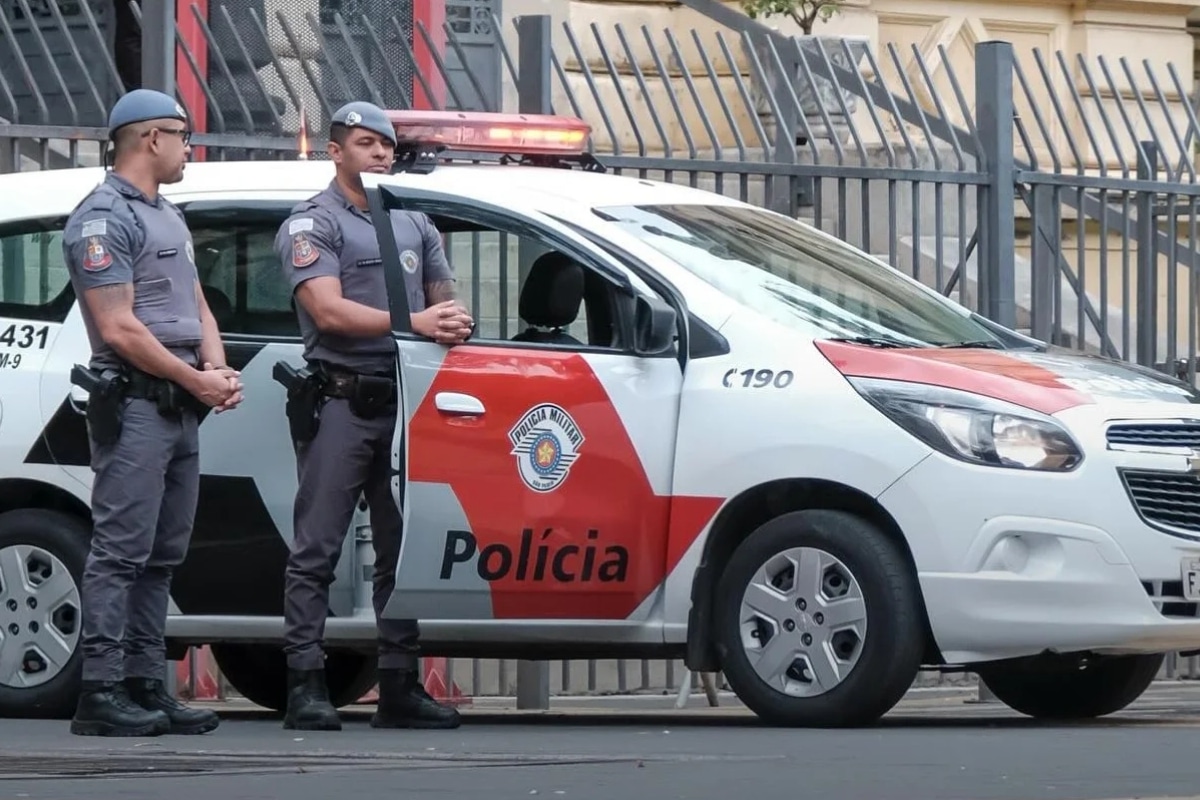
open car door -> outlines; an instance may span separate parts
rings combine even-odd
[[[393,453],[394,493],[405,523],[394,590],[384,616],[463,621],[525,620],[539,625],[539,634],[559,640],[583,633],[578,621],[602,622],[614,636],[662,638],[647,620],[670,567],[671,482],[683,366],[679,353],[681,311],[618,262],[567,226],[545,216],[397,186],[365,179],[387,281],[401,396]],[[615,304],[614,337],[606,347],[488,338],[448,347],[412,333],[402,263],[388,215],[398,209],[523,229],[542,247],[575,265],[586,265],[588,285]],[[546,624],[572,619],[559,631]]]

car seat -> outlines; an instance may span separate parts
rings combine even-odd
[[[564,254],[555,251],[543,254],[532,265],[519,299],[519,315],[531,326],[513,337],[512,341],[549,344],[584,345],[578,340],[564,330],[576,321],[583,299],[585,275],[582,266]]]

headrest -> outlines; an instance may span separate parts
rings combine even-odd
[[[576,320],[583,297],[584,287],[584,269],[571,258],[555,250],[538,257],[533,264],[520,297],[519,312],[522,319],[535,326],[552,328],[567,327]]]

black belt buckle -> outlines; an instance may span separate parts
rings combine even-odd
[[[395,382],[392,378],[366,375],[358,375],[355,379],[355,385],[348,402],[352,412],[361,418],[368,419],[376,417],[385,409],[392,405],[396,398],[396,391]]]

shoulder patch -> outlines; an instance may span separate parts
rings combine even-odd
[[[107,217],[85,221],[81,227],[80,236],[84,238],[105,236],[107,232]]]
[[[97,234],[87,237],[86,250],[82,265],[87,272],[98,272],[108,268],[113,262],[111,253],[105,248],[103,238]]]
[[[301,217],[292,220],[289,224],[288,232],[291,236],[304,231],[310,231],[314,229],[314,221],[312,217]]]
[[[305,268],[317,262],[320,256],[319,252],[311,243],[303,232],[292,234],[292,265],[296,268]]]

